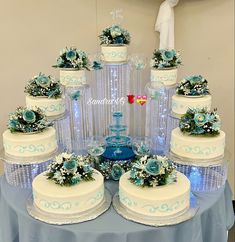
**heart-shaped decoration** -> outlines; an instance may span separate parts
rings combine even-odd
[[[138,95],[136,100],[138,104],[140,104],[142,107],[147,101],[147,96],[145,95]]]

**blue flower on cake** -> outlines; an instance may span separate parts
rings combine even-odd
[[[66,52],[66,58],[69,60],[74,61],[76,58],[77,52],[76,51],[72,49],[73,50],[68,50],[70,51]]]
[[[174,52],[170,50],[161,50],[163,60],[168,61],[173,60],[174,54]]]
[[[159,186],[172,183],[176,181],[176,179],[173,179],[176,168],[172,160],[171,160],[164,156],[152,155],[148,155],[150,156],[145,156],[138,159],[136,163],[132,166],[130,173],[130,181],[136,185],[146,187],[144,186],[152,187]],[[171,178],[167,179],[167,178],[171,176]]]
[[[119,180],[122,174],[124,174],[125,171],[124,171],[122,167],[117,164],[114,164],[112,168],[111,175],[114,181],[115,180]]]
[[[157,161],[159,160],[152,159],[148,159],[146,164],[145,166],[145,170],[148,174],[153,175],[158,175],[160,173],[161,167],[161,162]]]
[[[207,118],[206,114],[200,113],[196,113],[194,116],[194,120],[196,125],[200,127],[201,126],[202,126],[208,121]]]
[[[205,135],[214,136],[219,134],[220,132],[220,119],[215,109],[214,111],[209,111],[205,108],[191,109],[189,108],[186,113],[181,117],[179,125],[180,130],[184,133],[188,133],[190,135]]]
[[[89,181],[94,180],[93,176],[92,176],[94,171],[93,169],[88,162],[90,160],[85,156],[76,156],[76,155],[64,152],[56,156],[55,160],[52,164],[48,166],[46,173],[47,178],[54,181],[57,184],[59,184],[63,186],[69,186],[77,184],[82,181]]]
[[[34,77],[37,85],[42,87],[45,88],[49,87],[51,83],[51,81],[49,77],[45,75],[40,73],[39,75]]]
[[[25,107],[18,107],[14,113],[11,113],[9,119],[8,124],[8,128],[9,128],[11,132],[20,132],[25,133],[38,132],[42,132],[44,129],[53,125],[51,122],[48,122],[43,111],[39,108],[32,108],[32,109]]]

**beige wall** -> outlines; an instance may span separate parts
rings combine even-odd
[[[27,0],[14,0],[8,1],[0,0],[0,28],[1,32],[0,41],[0,68],[2,89],[0,97],[0,106],[1,110],[0,121],[0,133],[5,129],[9,112],[14,110],[17,105],[24,105],[24,86],[26,81],[40,71],[45,73],[57,75],[57,71],[50,67],[54,63],[60,49],[66,46],[74,45],[91,53],[95,52],[100,49],[97,37],[101,30],[112,22],[109,12],[116,8],[124,9],[124,26],[132,33],[131,53],[143,53],[147,56],[151,56],[152,50],[158,46],[158,35],[154,31],[154,25],[159,6],[162,1],[158,0],[52,0],[31,1]],[[234,108],[233,104],[234,94],[234,54],[234,28],[233,19],[234,0],[181,0],[175,10],[176,22],[176,48],[182,51],[184,65],[180,70],[180,77],[193,73],[199,73],[205,76],[209,81],[213,96],[213,106],[218,108],[223,120],[223,128],[227,134],[227,147],[231,152],[229,180],[233,188],[234,152],[233,148],[234,130]]]

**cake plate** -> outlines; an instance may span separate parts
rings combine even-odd
[[[85,212],[68,215],[60,214],[54,214],[45,212],[37,207],[34,203],[33,201],[33,197],[31,195],[27,202],[26,207],[29,214],[31,216],[36,219],[49,224],[63,225],[67,224],[71,224],[80,223],[92,220],[96,218],[101,215],[108,210],[111,204],[112,200],[110,192],[106,189],[105,188],[104,197],[104,198],[101,203],[97,205],[97,206]]]
[[[196,197],[192,194],[191,193],[190,200],[190,208],[171,216],[159,217],[148,216],[137,213],[136,213],[125,207],[120,203],[120,201],[118,193],[116,193],[113,198],[113,206],[117,213],[126,219],[134,222],[142,224],[156,227],[173,225],[181,223],[190,219],[195,216],[199,208],[199,206]]]

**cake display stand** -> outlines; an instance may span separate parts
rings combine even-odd
[[[190,200],[190,208],[187,209],[177,214],[171,216],[159,217],[150,216],[139,214],[123,206],[120,201],[118,193],[116,193],[113,198],[113,206],[117,213],[119,214],[126,219],[135,222],[151,226],[157,227],[169,225],[173,225],[181,223],[190,219],[195,216],[199,208],[199,206],[196,197],[192,194],[191,193]]]
[[[198,160],[194,159],[190,159],[178,156],[172,153],[170,155],[174,161],[176,165],[178,171],[186,175],[189,179],[191,183],[191,192],[208,192],[215,191],[219,189],[225,185],[227,179],[228,165],[227,153],[225,157],[220,157],[213,159]]]
[[[56,130],[57,143],[61,150],[72,151],[71,134],[70,123],[69,114],[67,111],[63,114],[52,118],[47,118],[54,123],[54,126]]]
[[[92,108],[92,106],[88,103],[91,96],[91,90],[89,84],[85,84],[77,87],[65,87],[65,93],[66,107],[69,113],[70,126],[71,132],[72,151],[76,154],[80,154],[81,155],[86,153],[85,149],[85,142],[88,138],[92,136],[93,132]]]
[[[28,199],[27,204],[27,210],[30,215],[31,216],[36,219],[46,223],[51,224],[61,225],[68,224],[81,223],[83,222],[92,220],[96,218],[108,210],[111,204],[112,200],[110,192],[106,189],[105,188],[104,197],[104,198],[100,204],[99,204],[95,207],[87,211],[80,213],[76,213],[69,215],[61,214],[57,214],[47,213],[43,211],[36,206],[33,201],[33,197],[32,196]]]
[[[165,86],[161,83],[159,83],[152,88],[151,83],[146,84],[146,91],[149,98],[146,109],[146,122],[145,135],[151,138],[152,142],[152,150],[153,154],[164,155],[167,153],[167,142],[169,134],[168,129],[168,116],[170,112],[170,109],[172,96],[175,90],[175,85],[171,86]]]
[[[52,162],[53,158],[57,155],[58,151],[56,151],[52,153],[45,156],[41,156],[24,158],[20,158],[9,156],[5,154],[4,150],[2,150],[0,156],[4,164],[4,168],[5,176],[7,181],[10,185],[22,188],[31,188],[33,179],[38,175],[46,170],[48,165]]]
[[[112,121],[112,113],[118,111],[124,113],[124,124],[129,128],[130,116],[129,105],[126,101],[130,91],[130,66],[127,62],[113,63],[107,62],[102,63],[103,69],[99,70],[93,71],[92,78],[94,79],[92,82],[92,97],[93,101],[92,105],[95,110],[94,115],[94,126],[95,134],[99,136],[105,136],[109,135],[109,131],[108,126]],[[127,128],[127,134],[129,131]]]

